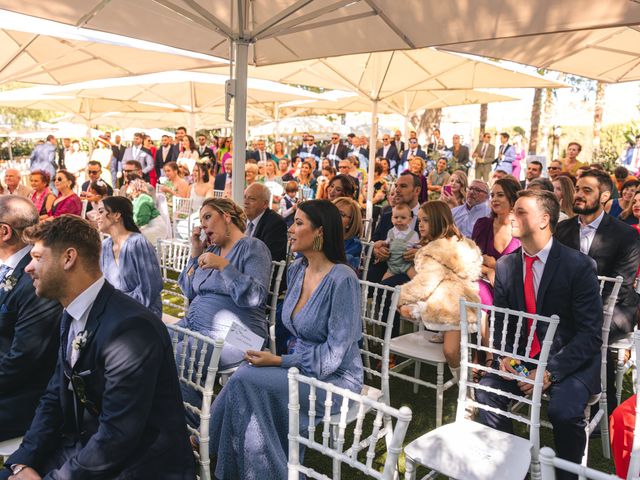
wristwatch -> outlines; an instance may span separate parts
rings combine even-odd
[[[548,372],[548,376],[549,380],[552,384],[556,384],[558,381],[558,379],[556,375],[549,371]]]
[[[24,469],[28,467],[27,466],[23,464],[13,464],[15,465],[11,465],[12,474],[15,475],[16,475]]]

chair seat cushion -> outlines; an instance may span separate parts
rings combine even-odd
[[[391,339],[390,346],[390,352],[401,356],[428,362],[439,363],[446,362],[443,351],[443,347],[442,343],[434,343],[428,340],[436,333],[427,331],[420,331],[396,337]]]
[[[529,440],[499,431],[470,420],[461,420],[438,428],[418,438],[405,447],[405,455],[416,463],[437,471],[452,478],[468,480],[516,480],[525,478],[531,461],[531,445]]]
[[[22,437],[18,437],[1,442],[0,443],[0,456],[7,457],[13,454],[19,447],[22,441]]]
[[[629,333],[624,337],[616,341],[609,344],[609,348],[614,349],[623,349],[627,350],[633,348],[633,333]]]

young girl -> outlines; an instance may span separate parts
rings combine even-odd
[[[393,207],[392,214],[392,220],[393,228],[389,230],[386,240],[390,253],[387,263],[388,268],[382,280],[398,274],[406,273],[414,262],[405,260],[403,256],[407,249],[413,248],[419,244],[419,237],[417,232],[411,228],[413,213],[410,207],[404,202]]]

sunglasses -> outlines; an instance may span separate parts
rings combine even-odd
[[[55,181],[62,182],[60,181],[64,181],[67,179],[64,177],[57,177],[56,176]]]
[[[562,168],[560,167],[554,166],[550,166],[549,165],[548,170],[559,170]]]
[[[97,174],[101,173],[100,170],[88,170],[88,173],[91,174]]]

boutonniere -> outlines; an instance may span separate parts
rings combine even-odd
[[[85,329],[84,331],[78,333],[74,338],[72,342],[72,349],[77,352],[78,352],[84,348],[87,342],[88,337],[88,333]]]
[[[0,283],[0,290],[4,291],[5,292],[9,292],[14,288],[17,283],[17,278],[12,275],[6,277],[2,283]]]

